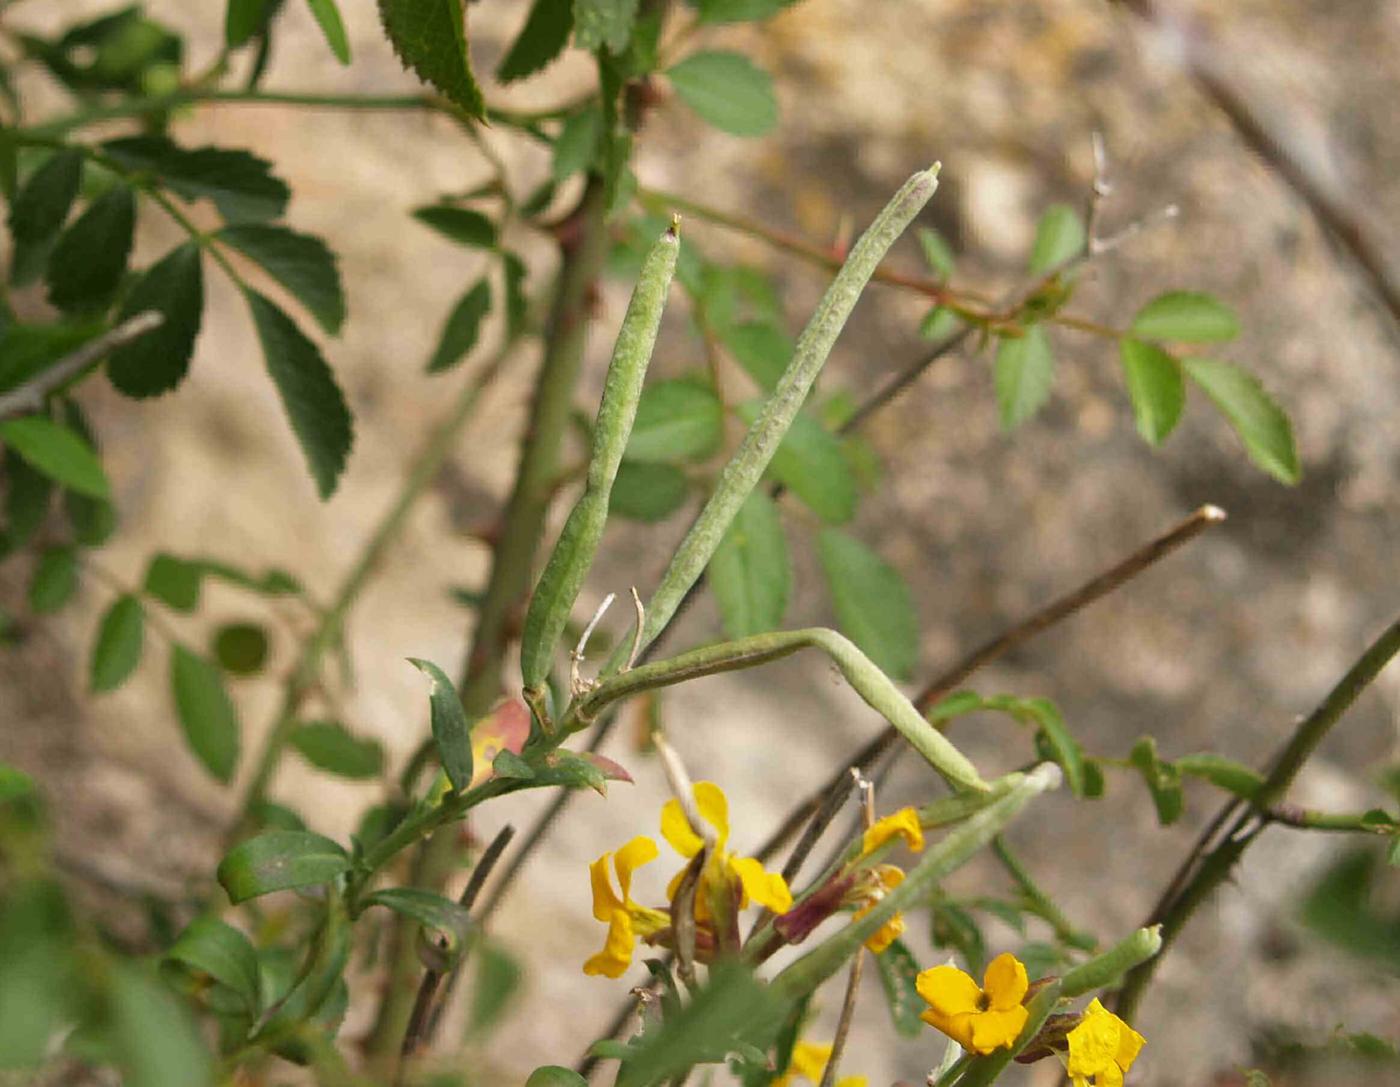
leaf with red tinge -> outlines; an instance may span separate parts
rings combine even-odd
[[[504,750],[516,755],[520,754],[530,734],[531,714],[521,699],[504,699],[496,705],[488,715],[478,720],[471,729],[474,769],[471,785],[476,786],[492,775],[494,759]]]

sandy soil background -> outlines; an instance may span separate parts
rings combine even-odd
[[[862,224],[909,171],[941,158],[944,182],[926,217],[954,240],[965,279],[998,292],[1014,283],[1039,211],[1053,199],[1081,203],[1091,178],[1089,132],[1103,131],[1116,184],[1107,229],[1174,201],[1183,215],[1091,267],[1076,308],[1120,321],[1161,288],[1206,287],[1238,306],[1247,330],[1228,355],[1251,366],[1293,414],[1306,474],[1287,490],[1250,467],[1219,417],[1198,402],[1161,452],[1138,441],[1109,344],[1057,333],[1058,381],[1049,410],[1011,437],[999,432],[987,355],[948,359],[867,432],[886,462],[886,490],[865,502],[856,530],[912,579],[923,626],[919,676],[930,676],[970,647],[1210,500],[1231,519],[1102,604],[978,676],[979,689],[1052,697],[1090,751],[1121,755],[1146,731],[1172,756],[1208,747],[1244,761],[1261,761],[1394,612],[1400,526],[1396,331],[1305,211],[1127,18],[1097,0],[986,4],[948,0],[809,0],[765,27],[719,31],[775,73],[784,119],[775,136],[749,142],[703,129],[678,103],[661,106],[646,130],[637,167],[641,179],[827,241],[847,214]],[[326,348],[357,413],[357,448],[337,497],[319,505],[281,415],[240,300],[216,274],[192,376],[176,395],[137,405],[94,386],[83,397],[98,421],[124,523],[100,563],[130,582],[157,548],[288,567],[326,594],[394,495],[407,460],[463,374],[429,380],[420,373],[443,316],[478,264],[406,218],[409,208],[484,177],[480,155],[442,118],[217,106],[180,122],[184,139],[250,147],[274,160],[295,191],[290,223],[325,236],[341,255],[351,312],[343,338]],[[94,702],[78,694],[104,589],[93,583],[60,619],[26,624],[22,644],[0,656],[0,756],[37,773],[55,802],[59,839],[77,884],[105,904],[104,881],[174,885],[208,874],[235,793],[211,787],[181,745],[155,661],[123,691]],[[1291,904],[1342,843],[1274,830],[1252,852],[1236,884],[1202,910],[1145,1004],[1140,1084],[1220,1083],[1273,1032],[1320,1042],[1337,1026],[1400,1036],[1400,980],[1318,944],[1299,928]],[[490,521],[508,486],[534,355],[524,355],[486,398],[459,451],[356,610],[350,633],[358,683],[342,712],[401,762],[423,735],[422,684],[404,656],[460,661],[469,620],[445,589],[484,581],[486,550],[468,531]],[[1400,8],[1377,0],[1242,0],[1220,25],[1246,76],[1284,117],[1352,177],[1380,222],[1396,222]],[[664,791],[658,771],[622,739],[613,752],[636,771],[638,785],[579,801],[497,918],[496,935],[529,966],[524,996],[476,1067],[480,1082],[517,1083],[540,1060],[572,1063],[626,989],[577,971],[600,937],[588,910],[584,863],[653,822]],[[691,769],[730,791],[739,849],[756,845],[785,809],[879,725],[817,661],[796,660],[750,675],[705,681],[666,696],[665,718]],[[1215,803],[1207,789],[1189,787],[1187,817],[1162,831],[1139,785],[1122,778],[1095,806],[1053,796],[1011,835],[1072,919],[1110,939],[1138,922]],[[1334,734],[1298,784],[1296,800],[1340,810],[1377,803],[1374,773],[1395,756],[1400,672],[1392,667]],[[267,88],[378,93],[412,88],[377,31],[371,5],[344,4],[357,59],[344,70],[327,55],[308,14],[291,4]],[[919,354],[917,299],[873,288],[832,359],[824,383],[857,391]],[[895,1041],[871,976],[846,1069],[878,1084],[919,1080],[942,1051],[935,1036]],[[324,832],[345,835],[381,787],[340,785],[288,759],[274,787]],[[657,576],[675,530],[613,529],[586,599]],[[697,221],[686,243],[769,266],[782,284],[794,333],[824,284],[820,273]],[[155,0],[149,10],[190,35],[195,69],[215,52],[223,5]],[[488,72],[522,20],[525,5],[488,0],[471,8],[475,55]],[[489,94],[501,104],[542,108],[587,86],[589,68],[576,57],[549,76]],[[1021,763],[1027,748],[998,722],[977,720],[958,736],[990,770]],[[275,686],[252,680],[235,688],[251,751],[275,708]],[[793,623],[827,621],[811,549],[801,545]],[[601,303],[586,385],[595,392],[626,286],[610,286]],[[50,27],[104,4],[32,2],[14,12],[15,24]],[[656,365],[665,374],[700,361],[677,321],[668,326]],[[531,181],[548,167],[540,151],[493,132],[486,138]],[[255,612],[247,600],[218,591],[186,633]],[[886,793],[887,805],[928,795],[930,777],[908,766]],[[718,626],[708,602],[688,616],[675,646],[710,638]],[[152,215],[138,235],[143,258],[162,252],[174,236]],[[549,282],[549,247],[522,236],[534,286]],[[525,821],[539,803],[521,798],[482,822]],[[10,562],[0,592],[18,601],[28,572]],[[1000,880],[992,865],[973,865],[955,885]],[[292,632],[279,630],[276,664],[291,662]],[[364,1030],[367,1008],[354,1007],[345,1033]],[[916,268],[912,241],[896,259]],[[1026,1082],[1053,1082],[1043,1065]]]

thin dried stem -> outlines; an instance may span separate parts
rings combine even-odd
[[[0,420],[37,412],[43,409],[47,397],[90,368],[111,352],[131,343],[164,324],[165,316],[157,311],[144,311],[134,315],[79,347],[16,388],[0,396]]]

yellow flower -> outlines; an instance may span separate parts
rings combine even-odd
[[[638,835],[614,853],[605,853],[590,865],[594,917],[610,926],[603,949],[588,959],[583,968],[585,974],[617,978],[630,966],[635,940],[654,934],[669,925],[669,918],[664,912],[639,905],[630,898],[632,872],[657,858],[658,849],[653,839]],[[608,865],[611,860],[615,869],[620,893],[614,891]]]
[[[740,890],[739,908],[746,907],[751,900],[777,913],[784,913],[792,906],[792,896],[781,874],[766,872],[759,860],[733,856],[726,848],[729,835],[728,804],[724,792],[712,782],[702,781],[694,784],[693,795],[698,813],[716,831],[716,847],[701,876],[696,898],[696,915],[698,920],[706,920],[710,914],[709,904],[711,892],[721,882],[736,884]],[[662,835],[682,857],[692,858],[701,851],[704,843],[691,827],[679,802],[672,798],[662,808],[660,829]],[[674,899],[683,875],[683,869],[672,881],[667,896]]]
[[[1121,1019],[1107,1010],[1096,997],[1086,1009],[1083,1019],[1067,1036],[1069,1049],[1067,1072],[1076,1087],[1121,1087],[1125,1076],[1146,1040]]]
[[[924,839],[917,812],[913,807],[907,807],[877,821],[865,831],[862,844],[862,856],[868,856],[885,843],[895,837],[902,837],[911,851],[920,852],[924,847]]]
[[[951,965],[938,966],[921,972],[916,981],[917,991],[931,1007],[920,1016],[923,1020],[953,1039],[970,1052],[986,1055],[1001,1047],[1010,1047],[1025,1024],[1029,1014],[1022,1004],[1028,989],[1028,979],[1024,965],[1011,954],[1003,952],[987,966],[981,988],[968,974]]]
[[[910,851],[919,852],[924,848],[924,839],[917,812],[909,806],[879,820],[866,830],[863,837],[861,857],[867,857],[893,838],[903,838]],[[874,880],[865,885],[863,893],[864,904],[854,916],[858,920],[876,906],[888,892],[903,882],[904,872],[895,865],[882,864],[874,867],[869,874]],[[881,954],[906,930],[902,914],[896,912],[886,923],[866,940],[865,945],[873,954]]]
[[[771,1087],[788,1087],[797,1077],[816,1085],[820,1085],[833,1049],[833,1045],[800,1041],[794,1046],[787,1070],[771,1082]],[[838,1079],[835,1087],[867,1087],[867,1079],[862,1076],[849,1076]]]

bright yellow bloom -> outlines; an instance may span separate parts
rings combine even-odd
[[[730,830],[727,799],[721,789],[712,782],[703,781],[693,784],[693,794],[698,814],[716,831],[716,847],[701,875],[696,897],[697,920],[706,920],[710,915],[710,893],[721,883],[737,884],[740,889],[739,909],[745,907],[751,900],[777,913],[784,913],[792,906],[792,895],[781,874],[766,872],[759,860],[733,856],[726,848]],[[682,857],[694,858],[705,844],[691,827],[679,802],[672,798],[662,808],[660,829],[662,835]],[[673,899],[683,876],[683,870],[672,880],[667,896]]]
[[[1125,1076],[1146,1040],[1121,1019],[1107,1010],[1096,997],[1086,1009],[1083,1019],[1067,1036],[1069,1049],[1067,1072],[1076,1087],[1121,1087]]]
[[[1028,1012],[1022,1004],[1028,990],[1028,979],[1024,965],[1010,953],[1002,953],[987,966],[981,988],[969,974],[951,965],[938,966],[921,972],[916,981],[917,991],[931,1007],[920,1016],[923,1020],[953,1039],[970,1052],[986,1055],[1001,1047],[1010,1047],[1026,1023]]]
[[[924,839],[917,811],[910,806],[877,821],[865,831],[862,844],[862,856],[868,856],[886,842],[896,837],[902,837],[911,851],[920,852],[924,847]]]
[[[903,838],[908,848],[915,853],[923,850],[924,842],[922,830],[916,810],[910,806],[877,821],[865,831],[862,843],[861,857],[867,857],[893,838]],[[888,892],[903,882],[904,873],[898,866],[883,864],[875,867],[869,872],[874,881],[865,887],[864,904],[855,915],[856,921],[876,906]],[[896,913],[864,943],[874,954],[881,954],[906,930],[902,914]]]
[[[611,978],[619,977],[630,965],[636,940],[654,934],[669,925],[670,919],[664,912],[639,905],[630,898],[631,874],[638,868],[656,859],[659,851],[654,841],[646,836],[637,836],[614,853],[605,853],[590,865],[594,917],[610,926],[604,948],[588,959],[583,968],[587,975],[601,974]],[[614,891],[608,866],[612,860],[621,894]]]
[[[797,1077],[816,1085],[820,1085],[833,1049],[833,1045],[800,1041],[794,1046],[787,1070],[783,1074],[772,1081],[771,1087],[788,1087]],[[862,1076],[849,1076],[838,1079],[835,1087],[867,1087],[867,1079]]]

